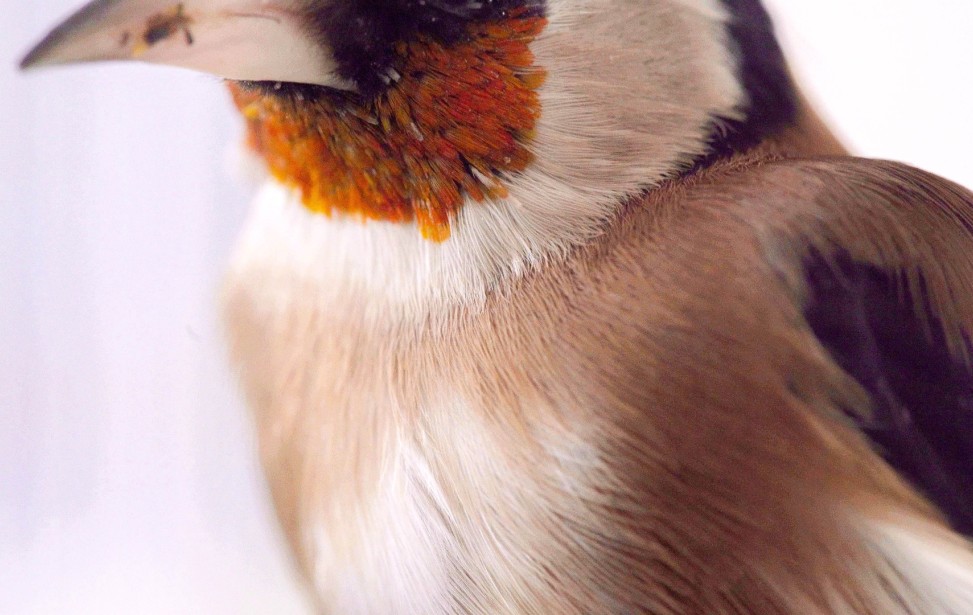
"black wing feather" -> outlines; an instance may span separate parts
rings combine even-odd
[[[815,335],[842,369],[855,378],[870,395],[873,403],[872,414],[866,418],[849,411],[849,415],[872,441],[885,460],[939,507],[956,530],[973,537],[973,372],[966,363],[950,354],[941,322],[934,315],[924,289],[919,297],[912,297],[904,286],[902,272],[889,272],[867,263],[856,262],[846,253],[823,255],[813,251],[803,263],[808,291],[804,314]]]

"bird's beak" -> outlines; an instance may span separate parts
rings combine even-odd
[[[185,67],[232,79],[260,81],[282,81],[340,87],[350,87],[335,75],[334,64],[326,47],[304,28],[300,5],[293,0],[189,0],[181,3],[168,0],[95,0],[82,8],[47,35],[21,62],[21,68],[30,69],[43,66],[92,61],[133,60]]]

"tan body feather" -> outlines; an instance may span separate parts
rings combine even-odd
[[[225,294],[230,334],[257,420],[262,455],[280,517],[323,613],[937,613],[908,574],[892,566],[863,528],[873,520],[906,526],[936,538],[962,562],[973,561],[964,544],[943,529],[935,513],[839,418],[838,405],[867,413],[867,397],[827,356],[802,318],[801,259],[812,245],[826,254],[839,245],[862,261],[924,273],[939,313],[950,326],[973,327],[973,242],[963,225],[973,214],[973,195],[930,175],[897,164],[806,155],[841,153],[839,147],[814,118],[806,119],[774,142],[684,180],[673,181],[628,204],[601,238],[495,291],[476,311],[464,306],[404,317],[355,295],[321,300],[321,288],[293,288],[288,301],[274,303],[263,290],[280,282],[274,269],[232,274]]]

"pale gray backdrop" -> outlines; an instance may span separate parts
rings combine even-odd
[[[238,141],[241,127],[217,79],[178,70],[138,66],[94,66],[21,76],[13,63],[44,30],[77,5],[76,0],[0,0],[0,393],[0,613],[127,613],[282,614],[307,612],[289,570],[256,465],[246,415],[224,363],[215,306],[220,273],[246,208],[250,187],[235,175],[231,144]],[[772,4],[800,74],[850,145],[863,154],[906,160],[973,186],[970,146],[973,141],[972,4],[967,0],[777,0]]]

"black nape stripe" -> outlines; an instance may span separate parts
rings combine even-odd
[[[948,352],[943,326],[932,310],[927,292],[921,284],[920,297],[910,296],[902,283],[902,273],[885,271],[874,266],[855,261],[845,252],[826,258],[814,252],[804,262],[808,296],[804,311],[808,324],[835,361],[867,391],[872,401],[872,415],[866,419],[853,413],[848,414],[888,463],[940,508],[956,530],[973,537],[973,370]],[[914,307],[929,316],[921,321]],[[966,347],[973,350],[967,338]]]
[[[775,35],[772,21],[759,0],[720,0],[730,14],[728,29],[731,44],[737,54],[739,78],[748,97],[748,101],[744,108],[745,116],[742,120],[722,118],[720,127],[715,125],[709,143],[709,153],[696,164],[696,168],[708,166],[714,161],[751,148],[768,136],[773,134],[796,119],[798,102],[795,89],[790,78],[786,62]]]
[[[390,84],[390,69],[394,68],[396,43],[421,35],[426,35],[447,44],[467,37],[467,26],[472,22],[499,20],[515,13],[522,16],[542,16],[544,12],[544,0],[334,0],[330,2],[314,2],[305,15],[312,31],[332,53],[336,61],[338,75],[354,83],[362,95],[368,97],[380,92]]]

